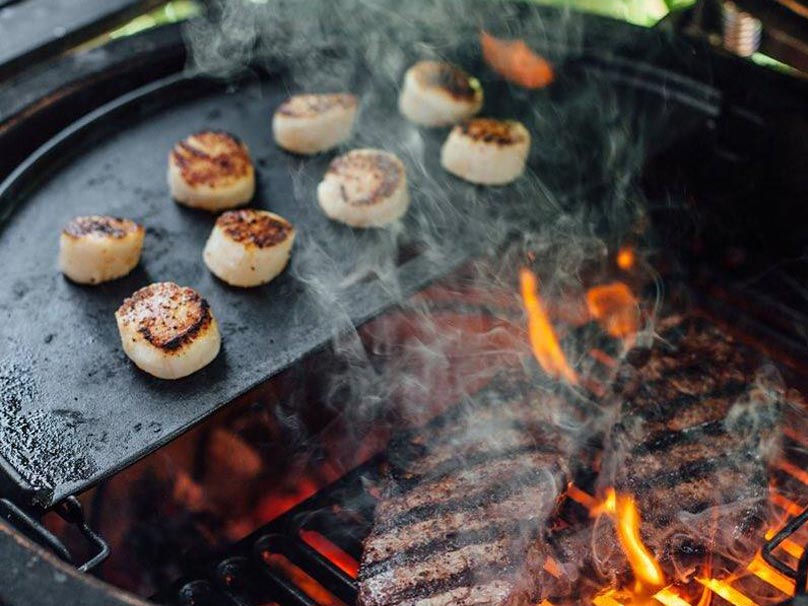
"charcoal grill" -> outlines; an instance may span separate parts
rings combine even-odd
[[[673,247],[687,272],[670,277],[701,286],[698,305],[743,326],[744,331],[783,355],[789,366],[800,371],[808,349],[791,328],[803,315],[803,302],[790,300],[769,282],[793,278],[787,270],[766,277],[766,285],[749,278],[773,262],[768,255],[748,255],[750,262],[728,267],[727,252],[758,246],[782,257],[803,245],[802,233],[756,206],[758,190],[778,180],[778,163],[791,162],[804,121],[805,85],[712,50],[700,42],[591,17],[580,17],[584,38],[572,54],[560,39],[531,40],[543,53],[569,56],[560,89],[570,91],[587,78],[606,83],[610,93],[633,108],[651,140],[646,189],[663,192],[686,182],[689,195],[710,201],[691,222],[663,207],[652,209],[652,221],[667,225],[660,245]],[[271,184],[271,206],[314,231],[334,228],[296,207],[289,172],[322,173],[327,159],[317,159],[307,165],[274,151],[267,141],[269,112],[285,92],[288,73],[282,65],[227,82],[182,73],[185,56],[181,25],[173,25],[78,54],[62,56],[40,70],[20,71],[20,57],[4,64],[18,84],[0,92],[0,146],[0,175],[8,174],[0,189],[0,257],[9,265],[23,230],[35,225],[43,239],[79,208],[62,208],[50,215],[34,210],[57,201],[62,191],[86,187],[98,199],[134,192],[167,232],[187,230],[199,241],[210,226],[201,215],[179,215],[161,193],[106,181],[106,156],[138,159],[138,174],[160,171],[169,142],[210,122],[250,135],[261,182]],[[70,356],[77,325],[59,334],[43,323],[34,332],[5,328],[4,339],[18,347],[30,336],[34,351],[0,360],[13,388],[25,391],[16,379],[31,372],[19,364],[52,356],[62,364],[41,369],[39,389],[51,396],[39,402],[49,427],[70,435],[50,454],[37,443],[26,451],[5,439],[0,446],[0,494],[5,511],[0,543],[4,562],[32,562],[27,568],[3,567],[0,584],[9,588],[9,603],[64,604],[66,594],[77,603],[136,603],[136,599],[74,572],[19,534],[19,529],[69,561],[70,553],[37,522],[43,511],[54,508],[83,531],[95,555],[81,566],[87,570],[104,557],[106,546],[85,521],[73,496],[165,444],[237,398],[248,398],[271,376],[327,345],[335,327],[315,322],[302,330],[263,333],[254,343],[227,342],[224,361],[203,372],[202,382],[150,383],[130,369],[118,353],[100,349],[96,359],[111,356],[105,379],[87,378],[81,356]],[[365,487],[379,477],[380,456],[233,546],[228,552],[191,570],[174,586],[154,597],[157,602],[184,604],[316,604],[305,585],[265,559],[266,552],[284,557],[341,603],[352,604],[357,591],[353,576],[304,540],[300,530],[315,532],[357,561],[374,503]],[[405,294],[412,293],[481,252],[478,241],[458,238],[436,264],[416,237],[381,243],[394,264]],[[13,319],[18,300],[41,306],[58,292],[65,318],[77,303],[52,280],[49,250],[33,252],[24,269],[42,280],[5,281],[0,306]],[[546,192],[562,207],[584,200],[595,209],[610,192],[609,174],[589,174],[583,164],[575,171],[551,171]],[[360,324],[396,303],[373,274],[361,276],[345,299],[353,323]],[[808,560],[782,561],[779,547],[808,517],[804,512],[766,544],[763,554],[769,564],[804,588]],[[146,277],[138,275],[102,290],[84,313],[98,319]],[[191,256],[197,252],[190,241],[167,254],[158,245],[153,261],[163,278],[191,279],[171,254]],[[510,92],[493,79],[484,83],[499,113],[520,112],[536,98],[510,100]],[[235,332],[268,316],[249,300],[226,321]],[[807,213],[794,202],[804,184],[797,180],[776,185],[791,211],[791,226]],[[248,362],[259,340],[273,340],[279,354],[259,370]],[[473,52],[464,46],[445,53],[475,72],[485,71]],[[558,19],[559,12],[523,8],[523,33],[530,41],[531,19]],[[749,210],[749,219],[726,223],[728,208],[740,203]],[[214,310],[232,307],[233,293],[223,289],[213,297]],[[300,300],[302,290],[287,275],[276,287]],[[331,252],[347,266],[354,235]],[[280,305],[270,313],[316,317],[314,302],[306,313]],[[58,577],[69,591],[55,593],[38,581]],[[763,221],[766,227],[751,246],[743,239]],[[121,393],[130,399],[112,414],[109,405]],[[709,182],[716,171],[726,179],[717,192]],[[425,138],[434,158],[440,140]],[[350,521],[334,511],[354,506]],[[730,304],[739,298],[752,304],[746,310]],[[389,121],[389,114],[370,115],[369,120]],[[103,329],[96,340],[115,343]],[[65,407],[79,393],[81,402]],[[146,416],[139,404],[150,402]],[[422,220],[431,218],[426,203]]]

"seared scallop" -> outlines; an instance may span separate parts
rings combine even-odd
[[[481,109],[483,102],[483,92],[479,81],[452,64],[434,61],[419,61],[406,72],[399,100],[399,110],[409,120],[422,126],[442,126],[459,123],[477,114]]]
[[[410,201],[404,164],[393,154],[375,149],[358,149],[336,158],[332,162],[317,190],[318,201],[325,214],[332,219],[354,227],[382,227],[397,220],[406,213]]]
[[[210,363],[219,353],[221,341],[217,323],[206,301],[193,288],[179,286],[171,282],[162,282],[143,287],[125,300],[115,315],[124,351],[139,368],[156,377],[163,379],[176,379],[190,375]]]
[[[357,100],[354,95],[338,93],[336,94],[304,94],[293,96],[287,100],[279,107],[274,115],[272,124],[274,137],[277,144],[288,151],[300,154],[314,154],[329,150],[344,142],[350,137],[357,109]]]
[[[144,239],[144,228],[131,220],[104,216],[94,215],[74,218],[63,228],[60,238],[59,265],[62,272],[74,282],[85,284],[96,284],[125,276],[139,263]]]
[[[267,283],[281,273],[287,264],[295,237],[295,231],[291,223],[280,216],[264,210],[245,209],[225,212],[218,218],[204,249],[203,257],[207,266],[217,277],[233,286],[249,287]]]
[[[247,146],[229,133],[214,131],[206,131],[192,135],[176,144],[169,155],[168,181],[172,197],[178,202],[187,206],[215,212],[244,205],[253,197],[255,189],[255,174]]]
[[[456,127],[452,130],[442,148],[441,155],[441,163],[446,170],[459,177],[473,183],[487,185],[499,185],[509,183],[517,178],[523,173],[530,146],[530,134],[522,124],[516,121],[506,121],[483,118],[476,118]]]

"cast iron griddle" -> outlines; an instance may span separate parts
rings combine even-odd
[[[530,162],[531,174],[509,187],[485,190],[462,183],[440,170],[437,155],[446,130],[422,131],[408,124],[395,111],[395,87],[366,88],[353,147],[381,147],[400,154],[407,165],[414,203],[402,225],[390,230],[358,231],[328,221],[316,205],[315,187],[334,154],[302,159],[280,151],[271,140],[270,116],[290,90],[281,76],[263,76],[224,86],[204,79],[176,76],[141,89],[95,112],[53,141],[0,188],[0,357],[0,467],[34,502],[46,507],[136,460],[331,339],[338,332],[366,320],[472,256],[495,245],[514,223],[514,216],[538,223],[556,218],[564,203],[563,192],[580,191],[608,179],[592,136],[609,116],[593,118],[580,111],[603,81],[606,103],[625,103],[626,114],[643,123],[643,138],[668,124],[698,124],[712,111],[705,99],[682,102],[668,97],[660,108],[658,90],[628,86],[624,95],[595,72],[571,65],[553,89],[528,94],[486,79],[486,114],[521,118],[537,136]],[[215,217],[176,205],[169,197],[165,180],[167,154],[173,143],[192,132],[209,128],[226,130],[240,136],[250,147],[259,179],[254,205],[283,215],[295,224],[299,232],[289,269],[271,284],[249,290],[232,289],[209,274],[200,256]],[[196,288],[207,298],[223,332],[223,348],[216,361],[198,373],[179,381],[161,381],[138,370],[122,352],[113,314],[124,298],[150,282],[168,280]],[[72,216],[96,213],[130,217],[148,228],[142,261],[130,277],[95,287],[75,286],[59,273],[56,262],[59,230]],[[623,123],[616,111],[615,126],[632,129],[634,122]]]

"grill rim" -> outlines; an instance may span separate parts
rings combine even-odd
[[[0,560],[8,565],[0,567],[0,595],[10,606],[35,603],[44,606],[68,606],[74,604],[103,604],[139,606],[151,603],[77,571],[23,536],[0,518]],[[129,59],[142,60],[146,52],[154,60],[157,55],[181,41],[181,26],[176,24],[109,44],[103,50],[115,47],[121,53],[105,60],[98,71],[77,84],[79,90],[88,90],[106,81],[99,73],[112,77],[122,72],[127,77],[143,68],[143,64]],[[54,79],[44,83],[50,88],[41,88],[42,98],[56,90],[67,96],[66,89],[75,84],[61,76],[60,71],[64,63],[57,63],[46,72]],[[64,108],[65,97],[51,99],[45,106],[34,108],[18,108],[26,114],[13,116],[17,124],[24,124],[50,110]],[[649,30],[591,15],[585,15],[586,21],[602,21],[618,31],[618,35],[632,34],[645,35]],[[56,575],[65,575],[58,594],[53,593],[53,584],[42,581]],[[0,140],[5,141],[8,133],[13,131],[7,122],[0,124]],[[143,41],[147,38],[157,41],[144,50]],[[74,123],[77,114],[66,113],[68,123]],[[121,55],[127,58],[125,69],[120,66]],[[67,106],[76,99],[69,98]],[[19,565],[28,562],[31,566]],[[145,60],[146,65],[154,65]]]

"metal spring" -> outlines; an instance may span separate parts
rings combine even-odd
[[[723,45],[725,49],[741,57],[749,57],[757,51],[760,45],[762,27],[761,21],[752,15],[740,9],[732,2],[724,2],[722,6],[723,38]]]

